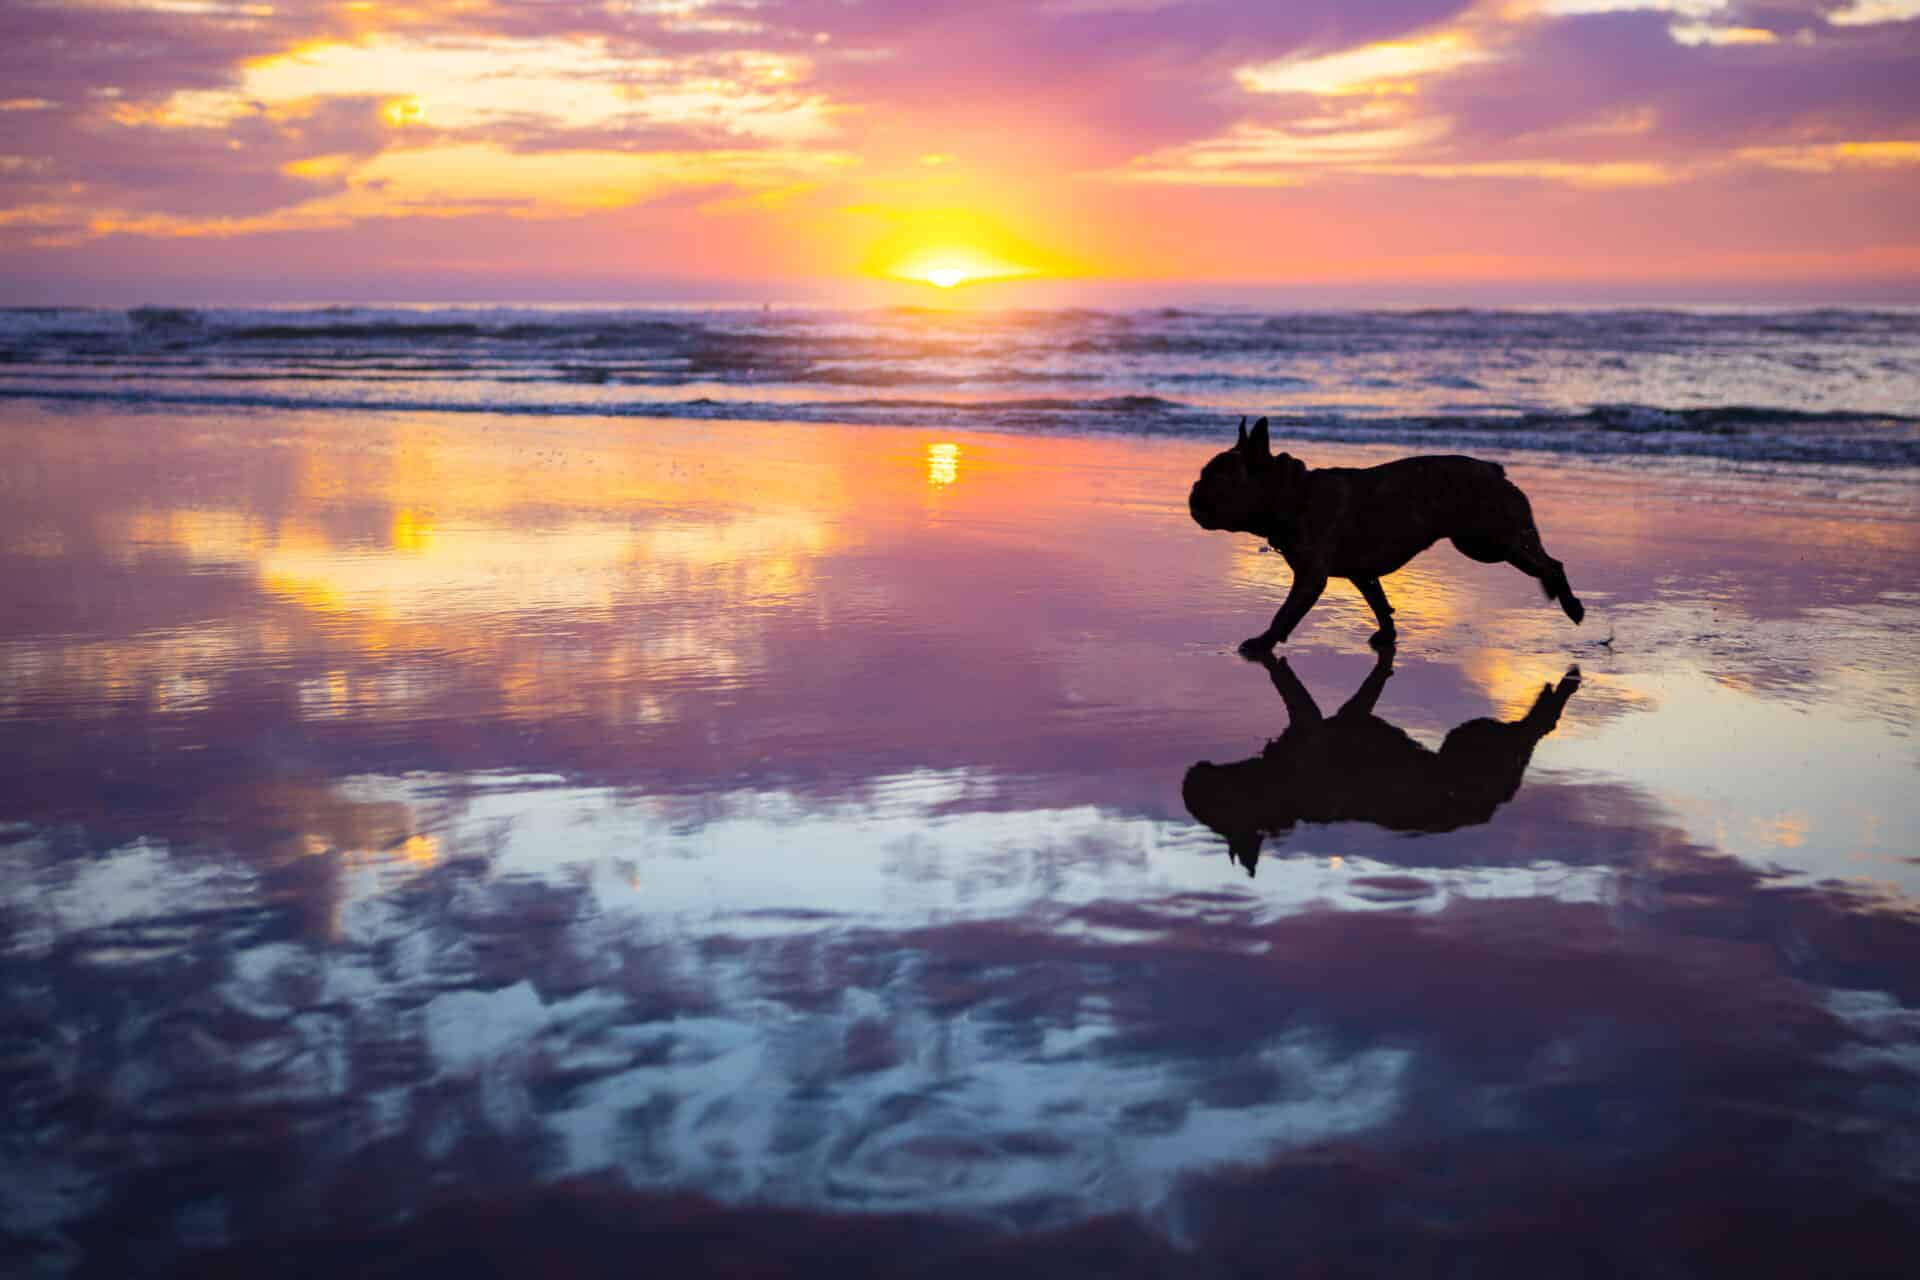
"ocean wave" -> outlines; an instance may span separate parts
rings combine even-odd
[[[1920,468],[1920,417],[1839,412],[1819,413],[1734,405],[1677,409],[1635,404],[1607,404],[1574,414],[1524,413],[1391,416],[1333,412],[1270,415],[1275,436],[1301,440],[1400,445],[1427,451],[1506,450],[1609,456],[1703,457],[1741,461],[1840,464],[1881,468]],[[967,427],[1013,431],[1223,438],[1237,419],[1216,409],[1142,394],[1080,399],[1045,397],[958,402],[912,397],[817,401],[773,401],[707,396],[676,400],[506,401],[431,396],[353,395],[229,392],[180,392],[116,386],[76,387],[0,385],[0,398],[111,404],[131,409],[160,408],[534,415],[626,419],[687,419]]]
[[[1021,431],[1213,436],[1242,412],[1267,415],[1294,438],[1374,441],[1429,451],[1514,449],[1628,456],[1678,455],[1916,467],[1915,411],[1920,409],[1920,310],[1481,310],[1267,311],[1213,307],[1123,311],[790,310],[472,306],[195,309],[157,305],[126,310],[0,308],[0,394],[148,406],[587,415],[971,425]]]
[[[486,332],[481,325],[465,322],[438,322],[372,321],[353,323],[303,324],[261,324],[227,329],[219,336],[234,342],[325,341],[382,339],[409,341],[477,337]]]
[[[189,342],[201,345],[338,342],[478,342],[612,348],[710,342],[791,348],[857,336],[863,346],[883,341],[918,346],[1012,339],[1071,354],[1157,354],[1304,351],[1352,352],[1438,344],[1499,346],[1514,343],[1634,352],[1708,342],[1745,346],[1794,338],[1911,342],[1920,335],[1920,311],[1821,308],[1778,311],[1663,309],[1556,310],[1459,308],[1263,311],[1223,308],[1110,311],[1071,309],[977,313],[916,307],[868,311],[713,309],[466,307],[197,308],[151,305],[120,311],[86,308],[0,307],[0,344],[74,341]]]
[[[206,328],[206,314],[190,308],[146,306],[132,309],[127,314],[128,321],[135,331],[146,333],[165,333],[196,332]]]

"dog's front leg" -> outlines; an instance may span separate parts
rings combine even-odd
[[[1256,656],[1266,666],[1273,684],[1287,708],[1290,728],[1319,725],[1323,722],[1323,716],[1315,701],[1284,658],[1275,658],[1269,651]]]
[[[1293,582],[1288,595],[1266,631],[1243,642],[1238,648],[1242,656],[1252,658],[1271,651],[1276,644],[1285,643],[1293,630],[1316,602],[1327,585],[1328,574],[1322,569],[1300,565],[1295,567]]]

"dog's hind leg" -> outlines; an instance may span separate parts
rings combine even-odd
[[[1577,625],[1584,619],[1584,607],[1569,586],[1562,563],[1546,552],[1534,521],[1531,506],[1522,489],[1503,478],[1464,525],[1450,538],[1455,547],[1470,558],[1485,563],[1507,562],[1539,580],[1548,599],[1559,603],[1569,618]]]
[[[1390,646],[1378,651],[1373,668],[1360,687],[1336,713],[1336,718],[1357,718],[1362,719],[1374,715],[1374,709],[1388,679],[1393,673],[1394,657]]]
[[[1558,602],[1571,620],[1578,625],[1584,617],[1584,606],[1570,588],[1562,563],[1547,553],[1536,530],[1530,526],[1521,532],[1507,561],[1539,580],[1548,599]]]
[[[1537,738],[1546,736],[1556,727],[1565,706],[1581,684],[1581,673],[1577,665],[1569,668],[1557,685],[1544,685],[1530,710],[1516,725],[1523,726]]]
[[[1377,650],[1385,651],[1394,648],[1396,641],[1396,631],[1393,616],[1394,611],[1387,599],[1378,578],[1355,578],[1354,583],[1369,606],[1379,624],[1379,628],[1369,640],[1369,644]]]

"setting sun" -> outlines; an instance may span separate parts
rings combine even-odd
[[[933,249],[907,251],[894,257],[890,266],[884,267],[878,273],[885,277],[928,285],[943,290],[951,290],[958,286],[1055,274],[1013,262],[997,254],[970,248],[945,247]]]
[[[986,210],[1003,202],[1003,196],[990,188],[961,190],[956,186],[941,191],[942,204],[932,207],[916,205],[874,205],[862,211],[869,227],[860,270],[870,277],[944,290],[1024,279],[1064,279],[1085,275],[1084,265],[1009,229],[1004,219]]]

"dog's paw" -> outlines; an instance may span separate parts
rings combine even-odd
[[[1384,653],[1393,651],[1397,644],[1397,632],[1383,629],[1375,632],[1369,639],[1368,643],[1373,649]]]
[[[1271,654],[1275,642],[1264,634],[1242,641],[1237,649],[1238,655],[1250,661],[1258,661]]]

